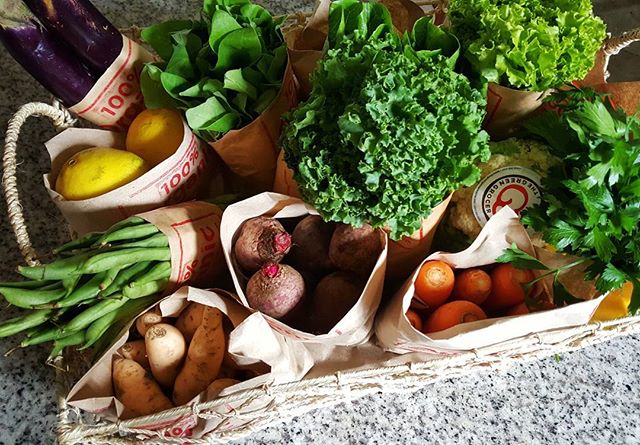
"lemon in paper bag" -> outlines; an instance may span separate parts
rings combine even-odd
[[[157,165],[175,153],[182,141],[184,132],[184,128],[181,115],[176,109],[147,109],[140,113],[134,120],[128,130],[126,140],[126,146],[127,150],[138,155],[153,166]]]
[[[138,178],[149,170],[148,164],[140,157],[127,151],[108,147],[94,147],[80,151],[65,162],[56,180],[55,190],[67,200],[82,200],[92,198],[104,194],[124,185]]]

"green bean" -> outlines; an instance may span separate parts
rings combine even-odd
[[[160,280],[153,281],[134,287],[126,286],[122,291],[123,296],[127,298],[134,299],[139,298],[158,293],[162,293],[166,288],[169,279],[162,279]]]
[[[86,302],[88,300],[96,297],[100,291],[100,285],[105,278],[107,272],[103,272],[92,276],[92,277],[84,284],[76,289],[70,294],[64,298],[56,302],[53,307],[59,308],[75,306],[80,303]]]
[[[72,257],[60,259],[46,265],[34,266],[18,266],[18,272],[26,278],[40,280],[62,280],[67,278],[71,275],[82,273],[81,269],[84,263],[96,253],[93,252],[86,252]]]
[[[116,292],[118,292],[131,280],[139,274],[145,272],[152,263],[153,262],[139,262],[132,265],[124,269],[121,269],[116,277],[112,283],[105,289],[100,292],[100,297],[105,297],[111,295]]]
[[[130,300],[127,298],[111,298],[113,299],[103,300],[89,307],[79,314],[77,315],[64,326],[64,331],[67,332],[77,331],[85,328],[93,322],[104,315],[119,308]]]
[[[117,241],[141,239],[159,232],[159,229],[154,225],[149,223],[147,224],[142,224],[130,227],[125,227],[105,234],[99,239],[98,244],[103,245]]]
[[[85,342],[80,350],[86,349],[95,343],[105,334],[109,327],[117,323],[121,320],[129,321],[156,300],[156,296],[149,296],[149,297],[128,301],[121,307],[101,317],[95,321],[86,329]]]
[[[132,216],[114,224],[106,231],[102,235],[106,235],[125,227],[130,227],[142,224],[149,224],[146,220],[136,216]]]
[[[128,248],[151,247],[167,247],[169,244],[167,236],[163,233],[159,232],[149,237],[139,240],[113,246],[115,248]]]
[[[33,328],[42,324],[47,321],[52,312],[51,310],[36,310],[22,316],[13,318],[0,323],[0,338],[11,336],[23,331]]]
[[[65,335],[69,335],[64,333],[62,328],[57,326],[50,326],[39,330],[41,331],[31,336],[24,339],[20,344],[22,348],[26,347],[40,344],[55,340]]]
[[[61,355],[64,348],[70,346],[78,345],[83,343],[85,338],[85,331],[79,331],[75,332],[69,333],[55,340],[54,345],[48,359],[50,361],[55,358]]]
[[[171,261],[165,261],[157,263],[152,267],[144,274],[138,277],[133,281],[128,284],[128,287],[135,287],[154,281],[163,279],[167,279],[170,277],[171,269]]]
[[[50,280],[28,280],[30,281],[12,282],[0,282],[0,287],[9,287],[26,289],[30,289],[41,288],[42,286],[46,286],[52,284],[57,283]]]
[[[117,321],[112,325],[91,345],[93,353],[92,356],[92,362],[95,362],[97,358],[101,356],[113,343],[115,339],[120,338],[129,327],[129,321],[122,319]]]
[[[66,291],[64,296],[66,297],[72,293],[78,284],[82,277],[82,275],[73,275],[63,280],[62,279],[62,284],[65,290]]]
[[[144,261],[166,261],[170,260],[170,251],[168,247],[162,248],[137,248],[117,250],[110,252],[100,253],[87,260],[80,270],[85,274],[93,274],[116,267],[121,267],[126,264]]]
[[[48,304],[55,302],[64,296],[66,291],[65,289],[42,290],[38,289],[27,289],[5,288],[0,288],[0,294],[2,294],[7,302],[15,306],[27,309],[32,309],[36,306]]]
[[[79,238],[71,241],[53,250],[53,253],[56,255],[71,250],[87,247],[91,245],[99,239],[102,234],[101,232],[90,232]]]

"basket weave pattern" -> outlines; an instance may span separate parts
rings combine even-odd
[[[607,322],[550,331],[451,356],[426,356],[423,362],[344,372],[285,384],[273,385],[242,391],[209,402],[180,407],[153,415],[114,423],[101,420],[66,404],[65,398],[72,386],[88,368],[89,362],[85,356],[78,354],[68,354],[56,361],[56,388],[59,406],[57,435],[60,444],[86,444],[181,443],[181,439],[164,438],[159,432],[146,430],[139,426],[192,414],[204,419],[211,418],[243,420],[243,425],[223,431],[215,429],[199,439],[187,439],[194,444],[215,444],[241,438],[275,423],[283,422],[309,411],[379,392],[412,392],[441,379],[460,376],[479,370],[503,368],[513,363],[534,360],[600,343],[619,336],[640,333],[640,315]],[[31,243],[21,206],[16,178],[16,152],[21,127],[30,116],[45,116],[51,119],[56,129],[61,130],[73,126],[76,120],[56,102],[52,105],[41,103],[30,103],[22,106],[9,122],[5,140],[3,159],[4,173],[2,181],[4,195],[7,202],[8,217],[20,250],[28,265],[38,264],[37,255]],[[640,28],[616,37],[608,38],[604,48],[606,58],[619,53],[624,47],[640,39]],[[425,0],[416,2],[423,6],[428,5],[442,11],[446,8],[441,0]],[[257,400],[266,401],[259,410],[252,408],[251,403]],[[301,13],[291,16],[300,24],[308,14]],[[229,410],[227,405],[233,401],[237,408]]]

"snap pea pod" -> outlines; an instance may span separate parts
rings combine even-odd
[[[63,328],[65,332],[77,331],[85,328],[93,322],[104,315],[119,308],[130,299],[122,297],[120,298],[114,298],[101,301],[89,307],[65,324]]]
[[[37,333],[22,340],[20,344],[22,348],[26,347],[40,344],[55,340],[69,334],[64,333],[62,328],[57,326],[45,326]]]
[[[127,240],[134,240],[144,238],[160,231],[155,225],[149,223],[147,224],[142,224],[130,227],[124,227],[120,229],[106,233],[98,240],[98,245],[104,245],[118,241]]]
[[[126,286],[122,291],[123,296],[127,298],[132,299],[141,298],[150,295],[158,293],[162,293],[166,288],[169,279],[162,279],[160,280],[153,281],[134,287]]]
[[[48,362],[49,361],[61,355],[65,347],[79,345],[83,343],[85,339],[85,331],[78,331],[74,332],[68,333],[54,341],[54,345],[52,350],[48,358]]]
[[[96,343],[107,331],[111,326],[118,323],[122,320],[130,321],[140,312],[155,302],[157,298],[153,295],[147,297],[129,301],[121,307],[111,312],[104,315],[95,321],[86,329],[85,342],[80,350],[86,349]]]
[[[88,247],[94,243],[102,236],[102,232],[91,232],[75,240],[73,240],[53,250],[53,253],[57,255],[63,252],[81,248]]]
[[[14,335],[21,332],[38,326],[46,322],[49,318],[53,311],[46,309],[44,310],[39,310],[33,311],[25,315],[4,321],[5,322],[0,323],[0,338]]]
[[[121,269],[114,280],[106,289],[102,290],[99,294],[100,297],[106,297],[120,291],[127,283],[139,274],[145,272],[152,264],[152,262],[138,262],[124,269]]]
[[[100,291],[100,285],[106,277],[107,272],[103,272],[92,276],[92,277],[84,284],[76,289],[70,294],[64,298],[56,302],[52,307],[56,308],[71,307],[96,297]]]
[[[96,252],[87,252],[70,257],[61,259],[45,265],[33,266],[18,266],[18,272],[26,278],[38,280],[62,280],[67,278],[71,275],[82,273],[81,269],[86,261],[93,256]]]
[[[33,309],[37,306],[50,304],[58,300],[64,296],[66,292],[65,288],[48,290],[34,289],[18,289],[8,287],[10,288],[0,288],[0,292],[8,303],[15,306],[27,309]]]
[[[82,274],[93,274],[110,269],[114,267],[120,267],[126,264],[135,263],[143,261],[166,261],[170,260],[170,251],[168,247],[162,248],[137,248],[117,250],[98,254],[88,259],[80,269]]]
[[[169,278],[171,271],[171,261],[165,261],[158,263],[154,264],[148,271],[129,283],[127,287],[136,287],[150,282]]]
[[[139,240],[113,246],[115,248],[128,248],[151,247],[167,247],[169,244],[167,236],[163,233],[159,232],[147,238]]]
[[[0,282],[0,287],[7,287],[27,289],[34,289],[53,284],[57,284],[57,281],[45,280],[27,280],[29,281],[13,282]]]

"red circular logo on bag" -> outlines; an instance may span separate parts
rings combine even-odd
[[[496,213],[505,206],[509,206],[518,214],[528,207],[540,203],[541,191],[541,176],[534,171],[528,168],[517,166],[511,166],[498,169],[482,179],[475,189],[472,198],[472,207],[474,215],[479,224],[483,226]]]

